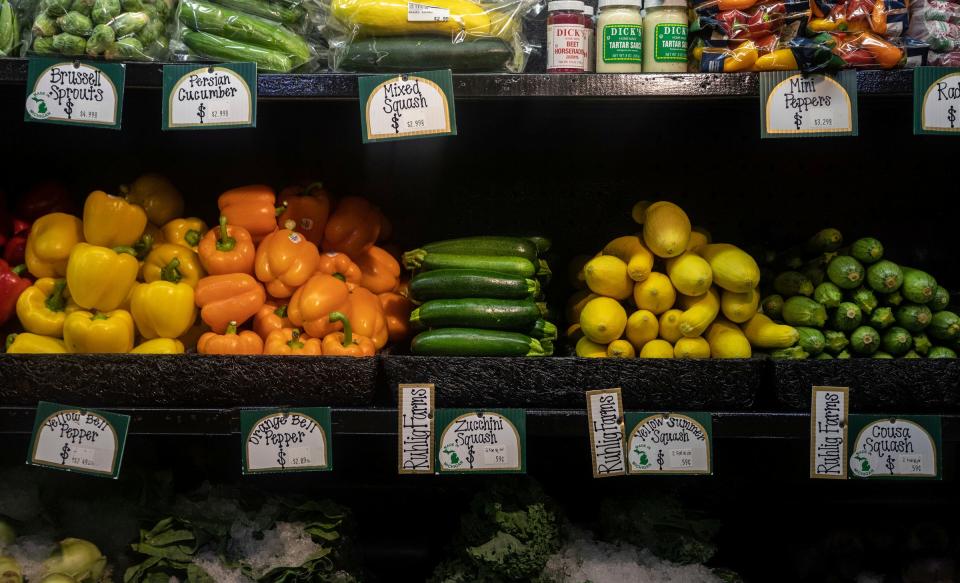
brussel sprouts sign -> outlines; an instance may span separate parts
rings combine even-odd
[[[119,129],[121,124],[125,77],[125,64],[77,61],[65,61],[61,58],[38,57],[29,59],[25,113],[25,121],[35,122]]]
[[[130,420],[129,416],[41,401],[38,405],[27,463],[40,466],[116,479],[119,474]]]
[[[162,130],[203,129],[216,129],[256,127],[257,79],[256,63],[227,63],[214,65],[165,65],[163,71]]]

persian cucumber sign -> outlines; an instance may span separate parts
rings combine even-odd
[[[201,66],[193,65],[164,65],[163,73],[162,130],[213,129],[256,127],[257,101],[257,72],[256,63],[245,62]]]
[[[832,75],[818,74],[803,74],[799,72],[760,72],[761,124],[761,138],[848,136],[858,136],[857,79],[855,71],[845,70]]]
[[[440,70],[397,75],[372,75],[359,78],[362,138],[364,142],[397,140],[457,134],[452,75],[450,70]]]
[[[243,409],[240,414],[242,443],[242,469],[244,474],[282,472],[326,471],[332,470],[330,409],[326,406],[290,409]]]
[[[24,119],[28,122],[35,122],[119,129],[121,124],[126,65],[114,63],[75,61],[65,61],[61,58],[33,57],[29,59]]]
[[[436,414],[438,467],[440,473],[526,473],[525,427],[525,412],[520,409],[437,409]]]
[[[38,405],[27,462],[29,464],[117,479],[119,473],[130,420],[129,416],[41,401]]]
[[[960,68],[932,67],[921,67],[914,70],[914,134],[960,135]]]

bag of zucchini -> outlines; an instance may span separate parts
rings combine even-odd
[[[494,72],[501,71],[522,72],[531,48],[523,33],[523,20],[537,4],[535,0],[432,0],[423,3],[405,0],[329,0],[328,17],[322,28],[330,46],[329,56],[331,69],[342,71],[373,72],[402,72],[421,69],[449,68],[456,72]]]

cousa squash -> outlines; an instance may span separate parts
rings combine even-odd
[[[331,4],[332,15],[344,25],[350,28],[356,36],[400,36],[429,34],[445,36],[454,36],[465,33],[469,37],[487,37],[493,35],[493,25],[490,14],[480,5],[469,0],[431,0],[430,6],[450,11],[447,21],[410,21],[408,17],[409,3],[405,0],[333,0]]]

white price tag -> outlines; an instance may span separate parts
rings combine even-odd
[[[669,465],[671,469],[689,469],[693,467],[693,451],[689,449],[675,449],[669,451]]]
[[[413,2],[408,2],[408,22],[446,22],[450,20],[449,9]]]

